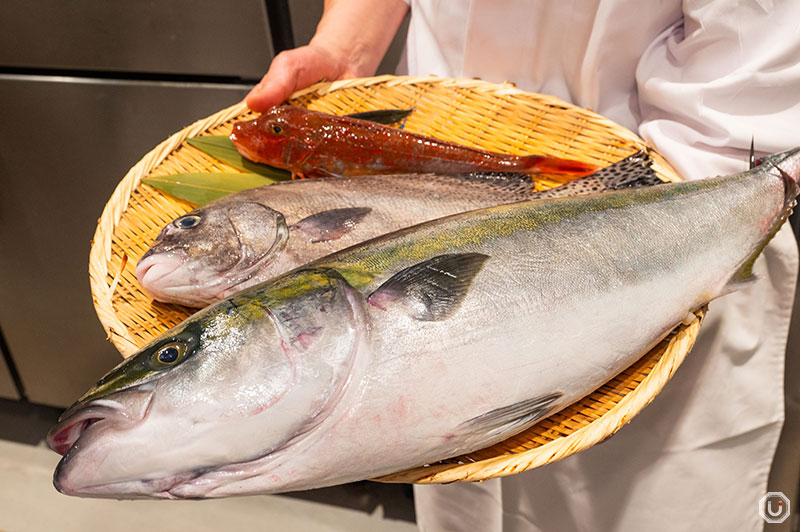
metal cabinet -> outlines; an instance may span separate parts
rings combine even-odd
[[[142,156],[169,135],[192,122],[239,101],[247,92],[246,86],[43,77],[0,75],[0,101],[14,103],[5,107],[0,127],[0,271],[0,324],[29,401],[60,406],[69,405],[101,375],[121,360],[114,347],[108,342],[94,312],[89,289],[87,264],[90,242],[102,209],[122,176]]]
[[[0,125],[0,326],[11,358],[18,371],[24,394],[31,402],[67,406],[121,358],[107,340],[94,312],[89,289],[87,263],[90,242],[98,218],[117,183],[138,159],[169,135],[194,121],[242,100],[252,82],[262,76],[274,54],[264,0],[172,0],[166,1],[6,0],[0,4],[0,97],[4,103]],[[0,359],[0,397],[18,397],[8,369]]]
[[[225,76],[234,78],[259,79],[264,72],[273,54],[271,38],[268,29],[265,2],[261,0],[173,0],[156,2],[151,0],[69,0],[3,0],[0,4],[0,65],[27,69],[38,68],[179,75]]]
[[[0,398],[5,399],[19,399],[19,395],[15,386],[9,370],[3,358],[0,358]]]

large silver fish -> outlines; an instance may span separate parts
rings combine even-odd
[[[448,176],[425,174],[296,180],[245,191],[225,197],[176,219],[162,230],[151,249],[139,260],[136,272],[142,288],[157,300],[200,307],[341,249],[385,233],[458,212],[541,197],[555,197],[661,183],[650,167],[651,161],[646,152],[639,152],[589,176],[548,191],[536,191],[534,181],[525,174],[491,173]]]
[[[751,171],[727,177],[582,196],[525,202],[458,214],[385,235],[330,256],[249,289],[197,313],[112,370],[69,409],[47,437],[50,447],[64,455],[55,473],[55,486],[64,493],[89,496],[188,498],[267,493],[312,488],[377,476],[479,449],[508,437],[589,393],[637,359],[697,307],[752,279],[751,264],[791,211],[800,173],[800,149],[771,157]]]

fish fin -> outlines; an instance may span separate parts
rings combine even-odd
[[[551,413],[553,403],[561,397],[563,393],[557,392],[526,400],[504,407],[498,408],[463,422],[459,427],[474,432],[494,436],[507,433],[518,433]]]
[[[294,224],[291,228],[300,231],[309,237],[311,243],[325,242],[338,239],[353,229],[372,209],[367,207],[355,207],[326,210],[306,217]]]
[[[322,168],[315,168],[310,170],[309,170],[302,174],[303,178],[343,178],[346,176],[343,174],[338,174],[333,172],[328,169]]]
[[[354,113],[346,115],[348,118],[352,118],[364,120],[386,125],[393,124],[401,121],[408,117],[415,109],[413,107],[409,109],[395,109],[377,110]]]
[[[740,290],[749,287],[761,278],[750,272],[750,276],[745,278],[739,278],[737,277],[745,274],[740,269],[728,283],[723,288],[719,296],[720,297]]]
[[[390,278],[371,294],[367,299],[370,304],[384,310],[394,303],[401,303],[412,318],[422,321],[435,321],[447,318],[457,310],[466,295],[473,280],[489,256],[477,253],[440,255],[402,270]]]
[[[607,181],[608,188],[616,190],[626,188],[637,188],[647,186],[651,186],[665,183],[652,168],[653,161],[650,155],[650,149],[643,149],[598,171],[594,175],[602,178]]]
[[[800,188],[795,180],[776,164],[768,160],[766,161],[779,171],[780,176],[783,181],[785,194],[783,211],[781,216],[777,218],[775,222],[759,245],[738,269],[734,273],[723,291],[723,295],[737,290],[752,283],[757,280],[752,271],[752,267],[758,257],[792,213],[793,209],[796,204],[796,198],[800,192]]]
[[[637,152],[606,167],[588,176],[574,180],[555,188],[539,192],[536,198],[548,198],[590,194],[610,190],[618,190],[630,188],[637,188],[656,185],[665,183],[652,168],[653,162],[648,150],[644,149]]]

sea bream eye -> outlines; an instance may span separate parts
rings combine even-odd
[[[163,346],[155,352],[153,357],[155,362],[156,362],[160,365],[173,365],[182,357],[186,350],[185,344],[174,342]]]
[[[176,227],[183,229],[187,229],[195,227],[200,223],[201,219],[200,215],[188,215],[178,219],[174,222]]]
[[[277,134],[281,134],[283,131],[283,129],[278,125],[273,125],[272,128],[273,132]]]

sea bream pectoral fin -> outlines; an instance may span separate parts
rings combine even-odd
[[[473,280],[489,257],[479,253],[463,253],[461,254],[443,254],[404,269],[390,278],[369,296],[368,301],[371,305],[384,309],[394,304],[401,304],[413,318],[423,321],[435,321],[447,318],[458,308],[466,295]]]
[[[494,436],[505,434],[511,435],[525,429],[552,412],[552,404],[562,397],[560,391],[522,401],[505,407],[498,408],[468,420],[461,424],[461,428],[472,432]]]
[[[338,239],[353,229],[373,209],[366,207],[354,207],[326,210],[309,216],[292,225],[291,229],[301,232],[313,243],[330,241]]]

